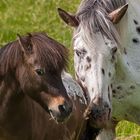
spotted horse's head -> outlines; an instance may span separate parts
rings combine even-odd
[[[59,14],[62,19],[69,25],[74,27],[73,45],[74,51],[74,61],[76,76],[77,80],[78,80],[88,96],[89,104],[88,108],[85,112],[85,116],[91,117],[93,121],[93,125],[97,127],[101,128],[106,126],[111,117],[112,107],[111,101],[112,99],[112,92],[111,85],[113,78],[115,74],[115,64],[117,60],[117,55],[119,52],[120,43],[119,36],[116,30],[115,24],[119,22],[127,10],[128,4],[123,5],[117,9],[110,10],[109,13],[106,6],[105,8],[105,3],[100,3],[100,1],[96,1],[93,3],[84,3],[80,6],[78,11],[76,15],[72,15],[61,9],[58,9]]]

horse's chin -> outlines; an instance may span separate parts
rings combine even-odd
[[[89,119],[91,123],[91,125],[95,128],[104,128],[108,127],[108,125],[111,119],[111,109],[107,108],[105,109],[98,110],[94,110],[90,109],[92,110],[87,109],[84,114],[85,119]]]
[[[95,117],[94,114],[91,113],[90,119],[91,121],[92,126],[96,128],[107,128],[109,123],[110,123],[111,118],[111,114],[109,109],[107,112],[107,109],[106,111],[102,113]]]
[[[100,118],[98,119],[90,121],[92,122],[91,125],[96,128],[107,128],[109,122],[110,121],[103,118]]]

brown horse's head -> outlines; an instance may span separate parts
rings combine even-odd
[[[23,93],[28,95],[29,96],[41,105],[44,109],[50,113],[53,118],[59,122],[62,121],[69,116],[72,110],[72,104],[67,94],[61,79],[61,73],[62,71],[65,67],[67,59],[67,50],[60,44],[43,33],[36,33],[32,34],[28,34],[27,36],[22,37],[18,34],[18,40],[7,45],[7,51],[3,51],[7,57],[4,61],[6,61],[5,70],[4,68],[5,73],[8,73],[9,69],[14,73],[15,78],[18,83],[20,88],[23,92]]]

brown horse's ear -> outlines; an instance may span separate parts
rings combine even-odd
[[[77,18],[75,18],[77,17],[73,15],[68,13],[65,11],[59,8],[58,7],[58,11],[59,15],[65,23],[73,27],[77,27],[79,24],[79,22]]]
[[[29,32],[28,34],[26,42],[19,34],[17,34],[19,43],[22,51],[27,54],[33,53],[32,52],[33,48],[31,44],[31,38],[32,36]]]
[[[108,15],[111,21],[115,24],[117,24],[119,22],[126,12],[128,8],[128,3],[123,6],[115,10]]]

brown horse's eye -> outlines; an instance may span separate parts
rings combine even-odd
[[[41,69],[36,69],[36,73],[41,76],[43,76],[45,74],[45,70]]]

